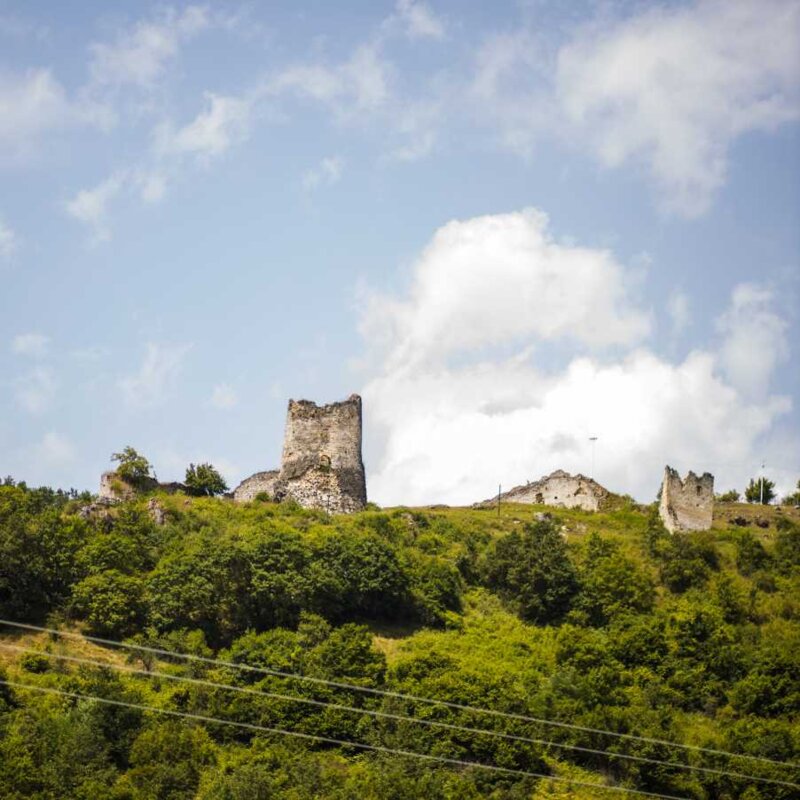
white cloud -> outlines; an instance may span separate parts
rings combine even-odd
[[[39,333],[34,332],[16,335],[13,339],[11,346],[12,351],[16,354],[37,358],[41,358],[47,355],[50,342],[50,337]]]
[[[213,389],[210,402],[213,407],[220,409],[230,409],[237,405],[238,399],[236,392],[230,385],[223,383],[215,386]]]
[[[137,372],[119,379],[118,385],[127,404],[133,407],[144,408],[155,407],[165,401],[175,382],[186,355],[190,349],[191,345],[168,345],[150,342],[146,347],[146,351],[141,365]]]
[[[730,306],[717,322],[717,328],[724,338],[720,350],[720,363],[729,381],[740,390],[752,396],[762,396],[767,392],[771,376],[776,366],[788,357],[787,322],[772,310],[773,292],[766,287],[751,283],[741,283],[734,288]]]
[[[13,229],[0,218],[0,259],[5,260],[10,259],[17,249],[18,245],[17,241],[17,237]]]
[[[649,501],[655,496],[665,462],[684,470],[712,470],[724,484],[743,485],[750,467],[732,467],[753,462],[756,445],[790,404],[787,398],[765,395],[754,403],[721,377],[715,353],[698,350],[674,364],[642,348],[638,341],[647,331],[647,318],[623,292],[628,277],[609,252],[556,244],[547,236],[544,215],[532,211],[451,223],[438,231],[417,262],[408,296],[369,301],[364,312],[362,332],[368,345],[382,347],[374,374],[362,389],[365,398],[370,495],[380,503],[470,503],[490,496],[501,482],[506,489],[559,468],[586,473],[592,468],[589,436],[598,436],[596,477],[610,489]],[[617,346],[600,354],[564,357],[563,339]]]
[[[206,108],[198,114],[196,118],[185,126],[175,130],[168,124],[161,125],[156,131],[156,151],[162,155],[194,155],[201,158],[209,158],[222,154],[235,144],[245,140],[249,132],[252,101],[244,97],[224,96],[208,92],[205,96],[206,100]]]
[[[667,301],[667,309],[672,325],[672,334],[675,336],[682,334],[690,323],[690,312],[689,299],[686,293],[680,290],[673,290],[670,294]]]
[[[338,156],[331,156],[323,158],[318,166],[305,172],[302,181],[303,188],[307,191],[312,191],[324,186],[330,186],[338,182],[341,177],[344,166],[344,162],[342,158]]]
[[[211,25],[206,7],[191,5],[179,12],[169,8],[159,19],[152,21],[139,21],[129,29],[120,31],[113,43],[95,43],[90,46],[92,57],[90,72],[93,83],[98,86],[116,85],[133,85],[143,88],[151,87],[164,73],[168,65],[178,54],[181,43],[191,38]]]
[[[377,43],[369,43],[358,46],[348,60],[339,64],[328,65],[323,63],[300,64],[289,67],[277,74],[262,88],[262,92],[275,95],[287,93],[326,104],[340,120],[359,119],[364,113],[376,111],[385,105],[389,98],[389,65],[382,55]]]
[[[76,456],[74,445],[65,437],[52,431],[45,434],[41,442],[35,447],[35,457],[37,461],[44,462],[49,465],[59,465],[69,463],[74,461]]]
[[[113,174],[103,181],[92,188],[80,190],[73,198],[66,203],[66,210],[68,214],[89,227],[92,233],[91,242],[95,244],[107,241],[112,237],[108,222],[108,207],[111,202],[116,199],[125,186],[128,180],[128,174],[124,171],[120,171]]]
[[[453,221],[439,229],[414,266],[409,298],[401,301],[378,295],[371,295],[362,325],[365,335],[390,344],[388,357],[390,365],[398,368],[480,348],[520,343],[532,337],[547,340],[567,339],[589,348],[635,343],[647,335],[650,326],[649,315],[633,305],[627,288],[633,279],[608,251],[563,245],[555,241],[549,231],[547,216],[534,208],[522,212],[480,217],[464,221]]]
[[[56,383],[51,369],[44,367],[37,367],[14,381],[15,396],[18,405],[26,411],[32,414],[41,414],[49,408],[55,395]]]
[[[623,21],[589,26],[559,52],[556,82],[557,99],[567,119],[576,126],[604,165],[614,168],[630,161],[644,163],[660,190],[665,208],[693,217],[706,210],[716,190],[725,182],[729,147],[736,138],[749,131],[768,131],[800,115],[800,4],[791,0],[707,0],[687,5],[649,8]]]
[[[398,18],[403,24],[407,35],[412,39],[424,38],[443,39],[445,32],[445,27],[443,22],[426,3],[416,0],[397,0],[395,11]]]
[[[151,171],[149,172],[141,172],[137,177],[136,181],[140,194],[142,200],[147,203],[156,203],[161,201],[166,193],[167,181],[166,176],[158,172]]]

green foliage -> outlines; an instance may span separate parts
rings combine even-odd
[[[774,482],[764,476],[757,478],[752,478],[745,490],[745,498],[748,503],[757,503],[770,504],[776,495],[774,490],[775,486]]]
[[[744,531],[739,537],[736,542],[736,564],[737,568],[742,575],[748,576],[768,566],[770,562],[770,557],[763,545],[750,531]]]
[[[85,521],[73,516],[66,516],[37,490],[30,491],[19,486],[2,486],[0,490],[0,616],[19,620],[39,619],[68,598],[71,585],[79,575],[78,552],[90,533]]]
[[[566,543],[552,522],[542,521],[534,523],[527,523],[521,533],[514,532],[498,541],[487,557],[484,567],[484,581],[488,587],[494,589],[517,607],[522,617],[535,623],[546,623],[559,619],[568,611],[572,601],[578,590],[577,572],[568,556]]]
[[[680,594],[690,589],[704,586],[711,572],[718,568],[718,557],[714,545],[701,535],[681,533],[671,537],[661,545],[659,553],[661,581],[672,591]]]
[[[235,504],[221,498],[158,495],[169,521],[154,526],[144,498],[132,498],[87,521],[78,517],[76,496],[9,483],[0,486],[0,601],[7,616],[68,620],[75,630],[196,656],[200,660],[163,659],[154,651],[129,654],[135,668],[219,682],[271,694],[256,695],[107,669],[93,670],[50,657],[64,653],[122,664],[121,650],[98,654],[96,644],[24,634],[36,652],[4,655],[4,679],[196,714],[539,772],[701,800],[789,800],[793,791],[659,765],[369,716],[365,712],[412,713],[450,725],[475,726],[597,750],[610,743],[588,729],[610,730],[794,762],[800,761],[800,527],[793,509],[760,512],[775,523],[764,529],[740,529],[719,518],[710,533],[669,535],[653,511],[625,504],[609,512],[560,511],[557,519],[533,522],[531,509],[386,509],[341,516],[274,503]],[[340,800],[429,797],[508,800],[585,795],[582,790],[505,775],[341,748],[17,689],[0,684],[0,800],[138,800],[142,798]],[[275,671],[448,701],[452,706],[432,706],[284,676]],[[580,729],[549,728],[463,710],[461,704],[572,722]],[[681,761],[672,750],[654,742],[625,740],[612,745],[639,757]],[[263,670],[247,672],[201,660],[213,657]],[[692,752],[691,763],[718,767],[719,760]],[[275,694],[332,703],[334,707],[292,702]],[[761,764],[759,774],[778,776],[780,768]]]
[[[118,462],[118,466],[116,470],[117,475],[126,481],[134,485],[139,484],[151,476],[151,464],[144,456],[140,454],[131,446],[126,446],[121,452],[113,453],[111,457],[112,461]]]
[[[196,464],[190,464],[186,471],[184,483],[191,492],[198,495],[214,496],[228,491],[228,487],[224,479],[218,471],[209,463]]]
[[[76,615],[86,621],[90,633],[107,638],[123,638],[138,629],[145,618],[144,585],[140,578],[124,574],[115,569],[111,569],[89,575],[74,586],[72,597],[72,608]]]
[[[796,491],[784,497],[781,502],[785,505],[800,506],[800,480],[798,480],[796,487]]]
[[[599,626],[606,625],[620,614],[648,612],[653,608],[655,597],[655,587],[650,577],[638,567],[636,563],[619,552],[619,546],[615,543],[604,539],[593,533],[587,542],[585,559],[580,574],[580,591],[573,606],[576,610],[584,613],[590,624]]]
[[[739,502],[741,495],[736,489],[732,489],[718,495],[716,499],[720,502]]]

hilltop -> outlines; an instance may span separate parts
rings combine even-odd
[[[391,508],[340,515],[259,500],[246,503],[154,491],[81,518],[84,501],[45,490],[3,485],[0,489],[0,610],[4,618],[72,631],[75,640],[3,628],[0,644],[39,650],[39,655],[0,646],[0,668],[9,680],[145,705],[553,776],[692,798],[790,798],[791,788],[565,748],[569,746],[796,781],[798,771],[648,743],[356,692],[350,689],[150,656],[134,657],[84,638],[92,635],[371,688],[787,762],[800,760],[800,513],[795,509],[718,502],[710,532],[669,535],[653,507],[622,500],[602,512],[508,504],[483,508]],[[603,790],[289,739],[0,687],[0,798],[292,798],[531,798],[623,796]],[[236,694],[209,686],[105,670],[52,657],[62,655],[268,691],[359,708],[361,713]],[[547,746],[375,717],[374,710],[555,742]]]

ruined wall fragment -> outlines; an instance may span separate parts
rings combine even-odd
[[[708,472],[699,477],[690,471],[683,481],[676,469],[666,466],[662,483],[659,510],[660,517],[664,525],[670,533],[689,531],[707,530],[712,526],[714,498],[714,477]]]

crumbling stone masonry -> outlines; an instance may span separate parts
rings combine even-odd
[[[578,508],[589,511],[598,511],[611,496],[607,490],[592,479],[582,475],[572,475],[562,470],[558,470],[538,481],[516,487],[500,495],[501,503],[511,503],[534,504],[566,508]],[[490,506],[497,503],[497,496],[476,505],[481,506]]]
[[[661,490],[659,514],[664,525],[671,533],[688,531],[707,530],[711,527],[713,516],[714,492],[714,477],[708,472],[699,477],[690,471],[682,481],[679,472],[666,465]]]
[[[281,466],[279,471],[257,473],[244,481],[234,490],[234,499],[242,502],[252,499],[260,492],[265,492],[277,500],[292,498],[303,507],[324,509],[334,513],[350,513],[363,509],[366,503],[366,478],[361,454],[362,434],[362,401],[358,395],[351,395],[347,400],[322,406],[307,400],[289,400]]]
[[[280,470],[271,470],[256,473],[243,481],[235,489],[233,495],[235,500],[241,502],[247,502],[253,500],[260,494],[264,494],[272,498],[276,495],[276,486],[279,480]]]

